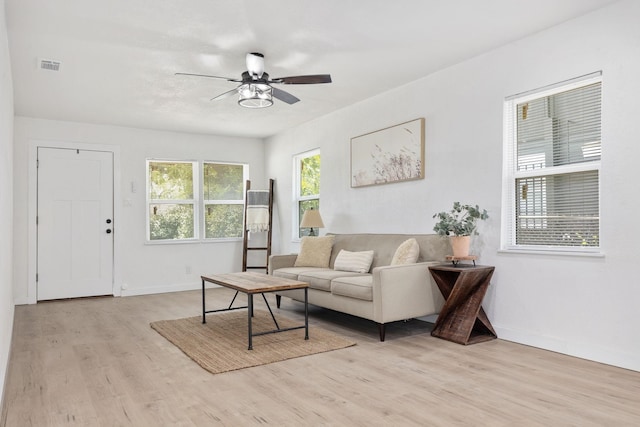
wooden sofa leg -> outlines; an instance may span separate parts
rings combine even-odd
[[[276,302],[277,308],[280,308],[281,304],[281,295],[276,295]]]
[[[380,323],[379,325],[378,323],[379,331],[380,341],[383,342],[385,341],[385,325],[384,323]]]

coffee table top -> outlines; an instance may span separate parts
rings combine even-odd
[[[244,272],[230,273],[207,275],[201,276],[202,280],[213,283],[239,291],[250,294],[296,289],[303,289],[308,287],[308,283],[284,278],[276,277],[262,273]]]

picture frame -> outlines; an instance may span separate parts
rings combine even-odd
[[[424,179],[424,140],[425,118],[420,118],[351,138],[351,166],[350,175],[352,188],[362,187],[414,180]]]

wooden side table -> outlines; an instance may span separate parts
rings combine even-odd
[[[495,268],[491,266],[459,265],[449,265],[443,265],[429,267],[430,272],[446,301],[440,312],[431,335],[440,338],[464,345],[472,344],[498,338],[481,304],[485,295]]]

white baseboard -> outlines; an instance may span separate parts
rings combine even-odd
[[[114,290],[114,297],[120,297],[146,295],[164,293],[185,291],[201,289],[201,282],[193,282],[160,286],[136,288],[121,289],[119,293]],[[14,305],[25,305],[38,303],[36,301],[30,301],[28,297],[18,297],[14,299]],[[207,288],[219,287],[217,285],[208,283]]]
[[[423,321],[436,324],[434,323],[436,322],[438,315],[436,314],[432,315],[430,315],[417,318],[417,320]]]
[[[5,403],[6,387],[8,382],[9,372],[9,365],[12,359],[12,355],[14,350],[13,336],[15,316],[15,307],[14,305],[11,315],[11,326],[8,330],[9,334],[8,338],[9,346],[4,366],[1,366],[0,369],[2,373],[1,379],[0,398],[0,412],[5,408]],[[0,413],[0,424],[7,420],[1,419],[4,414]]]
[[[164,293],[185,291],[201,289],[201,282],[188,282],[190,283],[173,284],[169,285],[148,287],[139,288],[135,288],[121,289],[121,297],[155,294]]]
[[[497,327],[493,325],[499,339],[533,347],[562,354],[569,356],[640,372],[640,360],[636,354],[625,353],[605,348],[596,344],[588,343],[590,344],[568,342],[557,338],[533,334],[523,331]],[[419,317],[418,320],[435,323],[437,319],[437,315]]]
[[[596,343],[580,343],[570,342],[552,337],[537,335],[528,333],[528,332],[493,326],[497,334],[500,339],[559,353],[574,357],[640,372],[640,359],[635,355],[613,350],[600,346]]]
[[[26,305],[31,304],[31,303],[28,298],[28,297],[18,297],[14,299],[14,305]]]

